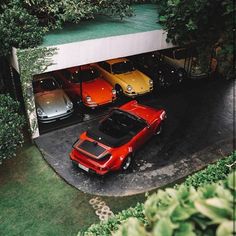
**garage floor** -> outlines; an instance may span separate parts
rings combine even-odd
[[[99,119],[101,119],[102,112],[94,113],[92,117],[93,119],[42,135],[38,138],[35,141],[47,161],[57,173],[69,183],[82,191],[98,195],[117,196],[129,195],[147,191],[174,182],[230,153],[233,149],[233,97],[234,81],[226,81],[195,81],[188,83],[178,88],[158,91],[154,94],[144,97],[137,98],[140,103],[156,107],[163,107],[167,112],[167,120],[164,131],[160,137],[155,137],[148,142],[136,155],[132,169],[126,173],[116,172],[103,177],[88,174],[79,169],[72,168],[68,155],[74,142],[80,134],[90,126],[96,125]],[[106,109],[103,114],[107,113]]]

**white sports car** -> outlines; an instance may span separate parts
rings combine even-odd
[[[44,75],[46,76],[35,78],[33,81],[33,87],[34,91],[36,108],[37,112],[38,120],[43,123],[47,123],[55,121],[59,119],[64,119],[70,116],[73,112],[73,104],[65,93],[60,87],[55,78],[50,75]]]

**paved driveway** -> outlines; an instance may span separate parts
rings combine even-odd
[[[188,84],[182,87],[174,89],[159,91],[150,96],[138,98],[139,102],[148,105],[155,107],[162,107],[166,109],[167,113],[167,120],[163,134],[159,137],[155,137],[148,142],[136,155],[132,170],[126,173],[116,172],[103,177],[88,174],[78,169],[73,168],[68,157],[72,145],[78,136],[90,126],[96,125],[99,119],[94,118],[93,120],[81,123],[45,134],[35,140],[47,161],[59,175],[63,178],[70,184],[82,191],[98,195],[119,196],[129,195],[160,187],[182,178],[191,173],[215,161],[233,150],[233,81],[196,81]]]

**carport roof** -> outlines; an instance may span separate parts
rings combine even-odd
[[[153,4],[139,4],[133,6],[134,12],[134,16],[121,20],[117,18],[113,18],[105,16],[99,16],[94,20],[84,21],[77,24],[71,24],[62,29],[49,32],[44,38],[42,46],[50,46],[70,43],[92,39],[102,38],[106,37],[122,35],[156,30],[160,30],[163,28],[157,22],[158,16],[157,5]]]

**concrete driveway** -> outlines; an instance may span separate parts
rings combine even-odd
[[[200,169],[222,157],[230,153],[233,149],[233,97],[234,81],[194,81],[186,84],[178,88],[159,91],[152,95],[138,98],[138,102],[154,107],[163,107],[167,112],[167,120],[164,131],[160,137],[154,137],[136,154],[133,166],[130,171],[125,173],[117,172],[109,174],[103,177],[88,174],[79,169],[73,168],[68,155],[74,142],[79,136],[84,131],[90,126],[96,125],[102,114],[100,112],[98,119],[93,114],[93,120],[87,121],[42,135],[38,138],[35,141],[47,161],[57,173],[69,183],[82,191],[93,194],[112,196],[125,196],[147,191],[176,181]]]

